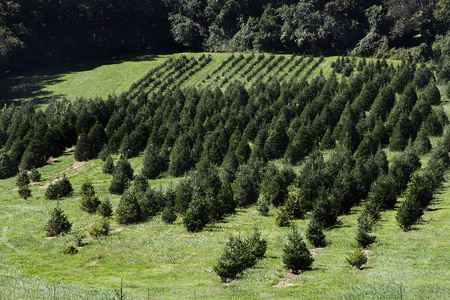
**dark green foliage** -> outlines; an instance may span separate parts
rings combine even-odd
[[[130,224],[139,222],[141,219],[141,209],[139,205],[135,194],[132,189],[127,189],[123,194],[120,201],[115,214],[117,223],[122,224]]]
[[[94,188],[91,182],[87,181],[82,185],[80,195],[81,193],[80,207],[84,212],[91,213],[91,214],[96,212],[101,202],[100,201],[96,195]]]
[[[346,262],[351,265],[349,266],[355,267],[359,269],[361,269],[363,265],[367,263],[367,258],[364,252],[359,248],[355,248],[352,253],[348,256],[346,258]]]
[[[395,183],[396,187],[396,192],[399,196],[406,188],[410,178],[414,171],[420,168],[421,164],[419,158],[415,152],[411,149],[407,149],[407,150],[403,152],[400,156],[394,159],[389,169],[389,174],[392,178]]]
[[[102,169],[103,173],[108,174],[112,174],[114,169],[114,163],[112,157],[109,155],[108,155],[105,160],[104,165],[103,163]]]
[[[396,205],[397,199],[398,194],[396,189],[397,187],[396,183],[394,179],[391,175],[382,174],[374,181],[371,187],[368,197],[368,202],[371,202],[381,209],[391,209]]]
[[[423,124],[424,128],[428,135],[433,136],[438,136],[442,135],[443,131],[443,125],[440,123],[438,118],[435,112],[434,112],[430,114],[429,114]]]
[[[18,163],[7,154],[2,151],[0,153],[0,179],[4,179],[16,175],[18,171]]]
[[[289,211],[283,206],[279,208],[277,212],[277,216],[275,220],[277,226],[282,227],[287,227],[291,225],[291,221],[293,220],[293,217]]]
[[[73,239],[76,244],[77,247],[82,247],[84,245],[83,241],[86,237],[87,236],[79,231],[73,233]]]
[[[183,223],[186,229],[190,232],[197,232],[202,230],[209,222],[208,205],[205,199],[198,194],[194,194],[191,202],[187,210],[183,219]]]
[[[266,157],[270,160],[280,158],[284,155],[289,142],[289,139],[286,130],[287,126],[286,121],[284,117],[280,117],[271,132],[266,141],[264,145],[264,153]]]
[[[325,247],[326,245],[326,239],[322,229],[318,223],[312,219],[309,223],[306,232],[306,238],[313,246],[314,247],[318,248],[319,247]]]
[[[99,215],[100,215],[105,218],[111,217],[113,212],[113,208],[111,203],[109,199],[106,199],[102,201],[98,207],[97,211]]]
[[[110,193],[115,194],[122,194],[127,186],[129,181],[133,176],[133,171],[130,164],[126,159],[121,156],[117,162],[116,166],[115,166],[112,174],[113,176],[109,189]]]
[[[286,268],[292,270],[293,274],[298,274],[299,271],[306,270],[310,269],[312,264],[314,260],[312,256],[306,246],[301,236],[298,227],[292,226],[288,231],[285,237],[285,242],[283,246],[283,252],[282,256],[283,262]]]
[[[164,201],[163,196],[161,190],[157,190],[152,188],[147,188],[147,189],[145,194],[141,193],[136,194],[137,199],[141,212],[141,218],[144,219],[154,216],[164,207],[162,202]]]
[[[101,237],[106,236],[109,234],[110,230],[110,224],[109,219],[105,218],[103,218],[98,222],[97,222],[88,229],[88,232],[92,238],[97,239]]]
[[[45,193],[45,195],[46,199],[51,200],[55,200],[63,197],[67,197],[71,195],[73,191],[72,185],[71,184],[68,178],[64,175],[62,179],[54,183],[50,183]]]
[[[177,217],[175,210],[173,206],[166,206],[163,210],[161,214],[161,218],[164,223],[168,224],[172,224],[176,221]]]
[[[262,258],[265,254],[267,246],[266,240],[262,239],[260,231],[255,227],[252,234],[248,238],[243,238],[240,236],[236,236],[230,235],[228,242],[217,262],[213,267],[214,272],[219,275],[223,282],[225,282],[229,279],[234,279],[237,275],[241,273],[246,269],[255,265],[258,259]]]
[[[180,181],[176,187],[175,194],[175,203],[176,211],[180,214],[184,215],[186,212],[188,208],[192,198],[193,194],[193,189],[191,179],[187,177],[185,177]]]
[[[41,175],[37,169],[35,168],[33,168],[30,173],[29,176],[30,180],[34,182],[39,182],[41,179]]]
[[[323,137],[320,143],[320,149],[322,150],[333,149],[336,145],[335,140],[334,140],[331,128],[328,128]]]
[[[27,186],[20,186],[18,192],[20,197],[21,197],[25,200],[26,200],[32,196],[31,189]]]
[[[257,202],[257,208],[259,212],[262,216],[268,216],[269,214],[269,205],[270,203],[268,199],[262,195],[261,194]]]
[[[144,193],[146,192],[149,185],[146,178],[143,175],[139,174],[134,179],[134,189],[135,193],[140,194]]]
[[[334,201],[335,199],[332,195],[328,195],[327,191],[321,190],[319,194],[314,203],[311,218],[316,222],[323,228],[327,228],[332,226],[336,223],[337,219],[338,213],[339,208]]]
[[[402,115],[397,123],[394,128],[392,135],[390,139],[389,149],[392,151],[403,151],[406,147],[408,145],[408,141],[411,134],[411,124],[409,120],[406,115]]]
[[[78,249],[72,245],[69,246],[62,251],[63,254],[74,255],[78,253]]]
[[[191,158],[190,147],[187,137],[184,135],[180,135],[182,136],[178,137],[172,150],[170,154],[169,173],[173,176],[179,176],[183,175],[190,170],[193,165]]]
[[[436,86],[435,82],[434,81],[430,81],[427,86],[423,94],[425,101],[431,105],[439,105],[441,101],[441,96],[439,90]]]
[[[19,188],[22,187],[28,186],[29,182],[30,184],[30,179],[28,174],[26,170],[24,170],[17,175],[16,184]]]
[[[413,146],[415,151],[420,155],[426,154],[427,153],[431,150],[432,146],[429,138],[425,129],[422,127],[417,136]]]
[[[371,216],[371,215],[364,211],[359,215],[358,220],[358,222],[356,236],[356,241],[359,246],[363,248],[365,248],[376,241],[376,237],[375,236],[371,234],[374,221]]]
[[[143,161],[142,174],[149,179],[153,179],[155,178],[160,174],[164,167],[164,163],[162,158],[159,154],[156,148],[156,147],[149,145],[145,151]]]
[[[81,134],[78,140],[75,151],[74,156],[77,161],[86,161],[93,158],[94,156],[94,151],[91,142],[86,134]]]
[[[423,214],[423,210],[419,202],[415,199],[407,197],[398,209],[397,211],[396,218],[398,224],[403,231],[409,231],[413,226],[419,222],[420,218]]]
[[[259,171],[254,169],[255,167],[258,168],[258,167],[252,164],[246,164],[240,166],[236,175],[236,178],[232,185],[233,189],[233,193],[235,202],[241,207],[246,206],[252,204],[256,202],[259,196],[258,179],[256,174],[254,173]]]
[[[45,226],[46,234],[49,237],[55,236],[69,232],[71,229],[72,225],[69,221],[67,216],[59,206],[59,203],[52,211],[50,214],[50,218]]]

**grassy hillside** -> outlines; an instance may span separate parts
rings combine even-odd
[[[447,282],[450,266],[445,254],[449,248],[450,229],[448,222],[450,207],[450,191],[448,182],[426,213],[417,229],[406,233],[399,228],[395,220],[395,211],[386,211],[374,232],[379,241],[370,248],[370,261],[364,270],[351,269],[345,262],[345,257],[351,252],[358,209],[343,217],[339,225],[325,232],[330,245],[323,249],[315,249],[313,270],[296,276],[285,272],[282,267],[281,254],[282,237],[285,230],[274,225],[276,212],[272,210],[269,217],[261,217],[254,206],[240,210],[234,215],[200,233],[187,233],[179,218],[174,225],[163,225],[159,216],[141,224],[122,227],[112,222],[112,235],[97,240],[87,239],[86,244],[76,256],[62,254],[63,249],[74,243],[71,235],[49,239],[45,238],[44,226],[51,210],[57,204],[53,201],[44,200],[44,186],[56,177],[60,177],[65,170],[75,188],[75,196],[61,201],[60,205],[73,223],[73,229],[85,232],[100,217],[82,212],[78,206],[80,185],[89,177],[101,199],[109,197],[115,207],[120,199],[107,193],[110,176],[101,174],[99,160],[93,160],[81,165],[74,164],[73,154],[69,152],[57,160],[39,170],[43,176],[43,182],[32,186],[33,198],[27,201],[19,199],[15,186],[15,178],[0,181],[2,211],[0,215],[2,230],[1,242],[2,266],[0,293],[2,299],[49,299],[55,290],[58,299],[103,299],[119,288],[122,278],[125,290],[131,299],[145,299],[149,288],[151,299],[202,298],[226,299],[234,297],[248,299],[301,297],[314,300],[318,296],[329,299],[400,299],[401,293],[405,299],[444,299],[450,291]],[[222,284],[217,276],[211,269],[220,253],[229,234],[245,234],[255,225],[261,228],[263,236],[269,241],[266,257],[240,278],[228,284]],[[149,182],[153,187],[165,186],[172,180],[160,179]],[[131,160],[132,165],[138,172],[141,161],[140,157]],[[304,231],[307,221],[296,221]]]
[[[176,54],[145,54],[130,56],[130,55],[99,60],[91,60],[80,63],[45,68],[13,77],[5,78],[0,81],[0,101],[7,103],[32,100],[39,105],[44,105],[53,98],[65,97],[71,100],[81,97],[88,98],[100,97],[105,98],[111,94],[120,94],[129,90],[132,84],[142,78],[148,71],[162,64],[170,58],[179,58],[183,56],[199,59],[204,53],[178,53]],[[262,61],[247,70],[251,63],[256,61],[259,54],[254,54],[247,67],[243,59],[230,70],[231,61],[222,67],[222,63],[228,60],[232,54],[226,53],[211,53],[212,61],[207,65],[190,76],[187,81],[183,83],[182,87],[193,85],[198,87],[203,86],[218,86],[225,89],[228,82],[234,80],[242,80],[248,88],[259,76],[266,78],[276,75],[278,79],[289,80],[300,69],[297,77],[301,78],[307,71],[319,58],[312,58],[310,63],[306,64],[308,57],[285,55],[275,55],[271,62],[275,62],[279,57],[283,58],[277,66],[268,71],[269,64],[264,67],[251,80],[247,80],[247,75],[262,65]],[[326,75],[332,71],[330,65],[338,57],[328,57],[310,73],[309,77],[317,76],[321,71]],[[270,55],[265,53],[263,61],[269,59]],[[166,80],[167,70],[160,79]],[[243,58],[248,58],[252,54],[243,54]],[[389,61],[389,63],[398,64],[398,61]],[[236,60],[240,54],[234,54]],[[245,67],[238,71],[239,66]]]
[[[315,259],[311,271],[295,275],[283,270],[282,253],[283,237],[287,229],[275,226],[276,210],[272,208],[268,217],[261,216],[255,206],[248,207],[199,233],[188,233],[179,218],[174,225],[163,224],[160,215],[136,225],[123,226],[112,221],[112,235],[98,239],[86,238],[85,243],[77,255],[63,255],[62,250],[74,244],[73,233],[47,240],[44,227],[49,217],[50,210],[57,205],[56,201],[45,200],[44,193],[50,182],[66,174],[75,189],[74,195],[58,202],[73,224],[72,230],[85,233],[101,217],[83,212],[79,207],[81,185],[88,179],[93,183],[100,200],[109,198],[116,209],[120,197],[109,193],[108,189],[112,176],[103,174],[101,168],[103,163],[97,159],[82,163],[75,162],[73,148],[62,156],[40,168],[42,182],[31,186],[32,198],[28,200],[19,199],[15,177],[0,181],[0,265],[0,299],[114,299],[114,292],[120,288],[121,280],[128,299],[182,299],[186,298],[223,299],[288,299],[447,299],[450,292],[448,281],[450,270],[448,255],[450,244],[450,185],[447,181],[426,211],[421,223],[412,231],[403,232],[395,221],[396,210],[384,211],[374,230],[378,242],[370,247],[366,254],[371,258],[363,270],[352,269],[344,260],[353,247],[359,207],[353,208],[350,214],[341,217],[337,225],[325,232],[329,245],[322,249],[311,249]],[[52,76],[69,79],[58,82],[43,82],[40,91],[58,91],[73,99],[77,94],[86,92],[86,97],[101,87],[100,78],[110,77],[124,84],[122,90],[126,90],[150,69],[168,60],[169,56],[160,56],[152,61],[125,61],[58,74],[55,69]],[[268,241],[268,249],[265,257],[236,280],[223,284],[212,269],[230,234],[246,235],[254,226],[258,226]],[[250,86],[252,82],[244,74],[245,66],[238,72],[239,66],[249,55],[231,67],[232,59],[219,70],[220,65],[229,58],[230,54],[214,54],[211,61],[185,81],[182,85],[215,86],[226,88],[225,78],[233,74]],[[296,57],[281,68],[292,56],[285,56],[278,66],[268,71],[269,64],[254,75],[288,77],[290,67],[294,73],[301,69],[302,61],[294,67]],[[163,176],[156,180],[148,180],[152,187],[165,189],[171,184],[175,185],[180,179]],[[331,72],[330,65],[337,58],[326,58],[309,75]],[[129,160],[136,174],[142,171],[143,153]],[[132,64],[142,66],[134,71],[134,78],[121,76]],[[119,92],[118,82],[114,80],[104,86],[104,90]],[[295,221],[304,233],[309,219]],[[386,150],[388,160],[392,161],[399,153]],[[173,69],[161,68],[161,78],[165,78]],[[420,157],[424,168],[430,154]],[[319,58],[313,58],[306,66],[312,66]],[[305,67],[297,76],[302,77],[309,68]],[[325,159],[331,157],[328,149],[324,155]],[[444,107],[448,113],[448,102],[445,98]],[[89,73],[97,79],[89,81]],[[63,84],[74,88],[63,89]],[[438,138],[432,138],[435,147]],[[203,54],[195,54],[197,60]],[[40,101],[45,104],[45,95]],[[80,86],[75,88],[78,79]]]

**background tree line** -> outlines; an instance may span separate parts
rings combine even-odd
[[[282,51],[295,53],[352,54],[369,56],[373,54],[391,56],[396,54],[409,55],[419,59],[448,56],[450,49],[450,34],[448,30],[450,11],[450,4],[445,0],[358,1],[290,0],[158,0],[154,1],[126,0],[115,1],[73,0],[64,1],[48,0],[1,0],[0,5],[0,75],[10,71],[24,70],[34,66],[59,63],[64,61],[103,56],[145,49],[165,49],[176,46],[194,50],[219,51],[241,51],[245,50]]]

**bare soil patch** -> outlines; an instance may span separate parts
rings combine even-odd
[[[301,283],[293,283],[289,281],[298,279],[302,277],[302,275],[298,274],[293,274],[293,273],[288,271],[284,271],[285,277],[281,279],[279,283],[274,285],[273,286],[273,287],[278,288],[282,287],[295,286],[299,286],[303,284]]]

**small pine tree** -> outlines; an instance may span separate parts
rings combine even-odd
[[[291,225],[291,221],[293,218],[289,211],[288,212],[284,206],[282,207],[280,207],[277,213],[276,222],[277,226],[282,227],[287,227]]]
[[[129,224],[138,222],[141,218],[142,213],[134,191],[131,189],[127,189],[123,194],[120,201],[116,211],[116,221],[120,224]]]
[[[45,225],[46,234],[48,237],[57,236],[57,235],[69,232],[72,226],[72,225],[69,221],[67,216],[59,206],[59,202],[58,204],[52,211],[50,215],[50,219],[48,221],[46,227]]]
[[[200,231],[208,224],[209,220],[208,209],[208,205],[203,197],[197,194],[194,194],[192,202],[190,203],[183,220],[183,223],[186,229],[190,232],[196,232]]]
[[[307,240],[313,245],[313,247],[319,248],[317,247],[325,247],[326,245],[326,239],[322,229],[319,224],[315,221],[311,220],[308,225],[306,232],[306,236]]]
[[[49,200],[54,200],[58,199],[59,195],[58,191],[58,187],[57,183],[51,183],[48,187],[44,194],[46,199]]]
[[[30,180],[28,174],[26,170],[23,170],[22,172],[17,175],[16,185],[20,188],[20,187],[24,187],[28,185],[30,182]]]
[[[112,158],[109,154],[106,158],[102,168],[103,173],[108,174],[112,174],[114,169],[114,163]]]
[[[371,216],[363,211],[363,212],[358,218],[358,222],[356,236],[356,241],[359,246],[363,248],[365,248],[376,241],[376,237],[375,236],[371,234],[372,230],[373,222],[374,222],[371,218]]]
[[[111,217],[113,212],[113,208],[111,203],[109,199],[106,199],[102,201],[98,207],[97,211],[99,215],[100,215],[105,218]]]
[[[97,211],[99,204],[100,206],[100,201],[96,195],[94,188],[91,182],[87,181],[82,185],[81,190],[81,195],[80,208],[84,211],[90,213],[94,213]]]
[[[34,167],[31,171],[31,173],[29,175],[30,180],[34,182],[39,182],[41,179],[41,175],[37,169],[35,168]]]
[[[31,189],[27,186],[20,186],[18,192],[20,197],[21,197],[25,200],[26,200],[31,197],[32,193],[31,194]]]
[[[163,210],[161,214],[161,218],[164,223],[168,224],[172,224],[176,221],[177,217],[175,210],[173,206],[166,206]]]
[[[295,274],[302,270],[306,270],[310,269],[312,264],[314,260],[312,256],[306,246],[303,240],[297,227],[293,226],[287,231],[286,240],[283,247],[283,252],[282,256],[283,262],[286,268],[291,270]]]
[[[346,262],[350,264],[353,267],[357,267],[355,268],[361,269],[363,265],[367,263],[367,258],[363,251],[361,249],[357,248],[355,248],[352,253],[348,256],[346,258]]]
[[[396,218],[398,224],[403,231],[409,231],[412,227],[414,225],[418,223],[420,219],[423,214],[423,210],[420,204],[416,199],[412,199],[407,196],[407,197],[400,206],[397,211]]]
[[[260,195],[260,196],[257,203],[257,208],[259,212],[262,216],[268,216],[269,212],[269,204],[270,204],[266,197],[265,197],[262,195]]]
[[[103,236],[107,236],[109,234],[110,228],[110,224],[109,219],[105,218],[102,218],[102,220],[96,223],[90,228],[89,227],[88,233],[95,239],[97,239]]]

